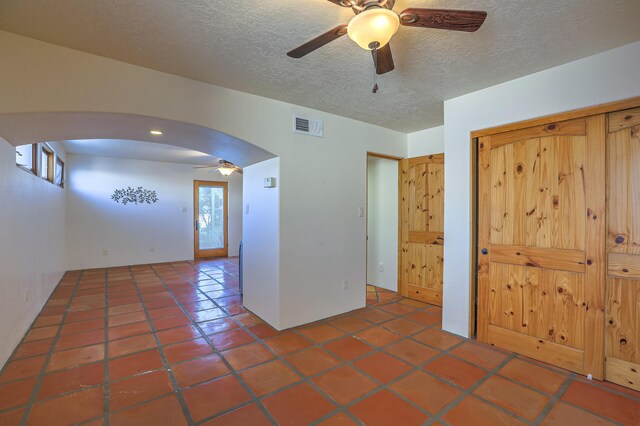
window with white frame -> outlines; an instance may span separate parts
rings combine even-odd
[[[65,168],[64,162],[58,157],[57,156],[56,162],[54,179],[54,183],[60,187],[64,187],[65,179],[65,171],[64,166]]]
[[[16,165],[21,168],[27,171],[31,172],[35,174],[37,171],[37,163],[35,154],[37,150],[37,144],[27,144],[27,145],[16,146]]]
[[[54,179],[54,164],[53,160],[54,158],[54,154],[52,150],[46,145],[41,145],[40,166],[40,178],[44,179],[53,183]]]

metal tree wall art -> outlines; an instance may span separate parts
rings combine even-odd
[[[156,203],[158,199],[156,192],[151,190],[144,189],[141,187],[134,189],[130,187],[125,188],[127,189],[116,189],[112,195],[111,199],[118,203],[121,203],[125,205],[129,203],[140,204],[145,204],[143,203],[151,204]]]

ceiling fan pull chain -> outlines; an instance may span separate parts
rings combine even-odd
[[[378,58],[378,51],[379,43],[375,42],[371,44],[374,63],[374,70],[373,68],[374,76],[374,86],[372,92],[372,93],[376,94],[378,90],[377,78]]]

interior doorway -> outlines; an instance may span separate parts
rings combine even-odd
[[[194,255],[195,259],[209,257],[228,257],[228,186],[227,182],[204,181],[194,180]]]
[[[369,153],[367,159],[367,285],[378,288],[398,292],[398,286],[398,159]]]

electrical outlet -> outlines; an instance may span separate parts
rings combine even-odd
[[[348,290],[349,286],[349,284],[348,280],[344,280],[343,283],[343,288],[344,290]]]
[[[246,215],[250,214],[250,205],[247,203],[245,206],[245,213]]]
[[[103,248],[102,255],[106,255],[104,256],[108,255],[108,250],[104,249]]]
[[[153,252],[151,253],[155,252],[155,247],[150,247],[150,252]]]
[[[384,265],[383,263],[379,263],[379,272],[384,272]]]
[[[25,302],[28,302],[30,299],[30,293],[28,289],[26,289],[24,293],[24,298]]]

